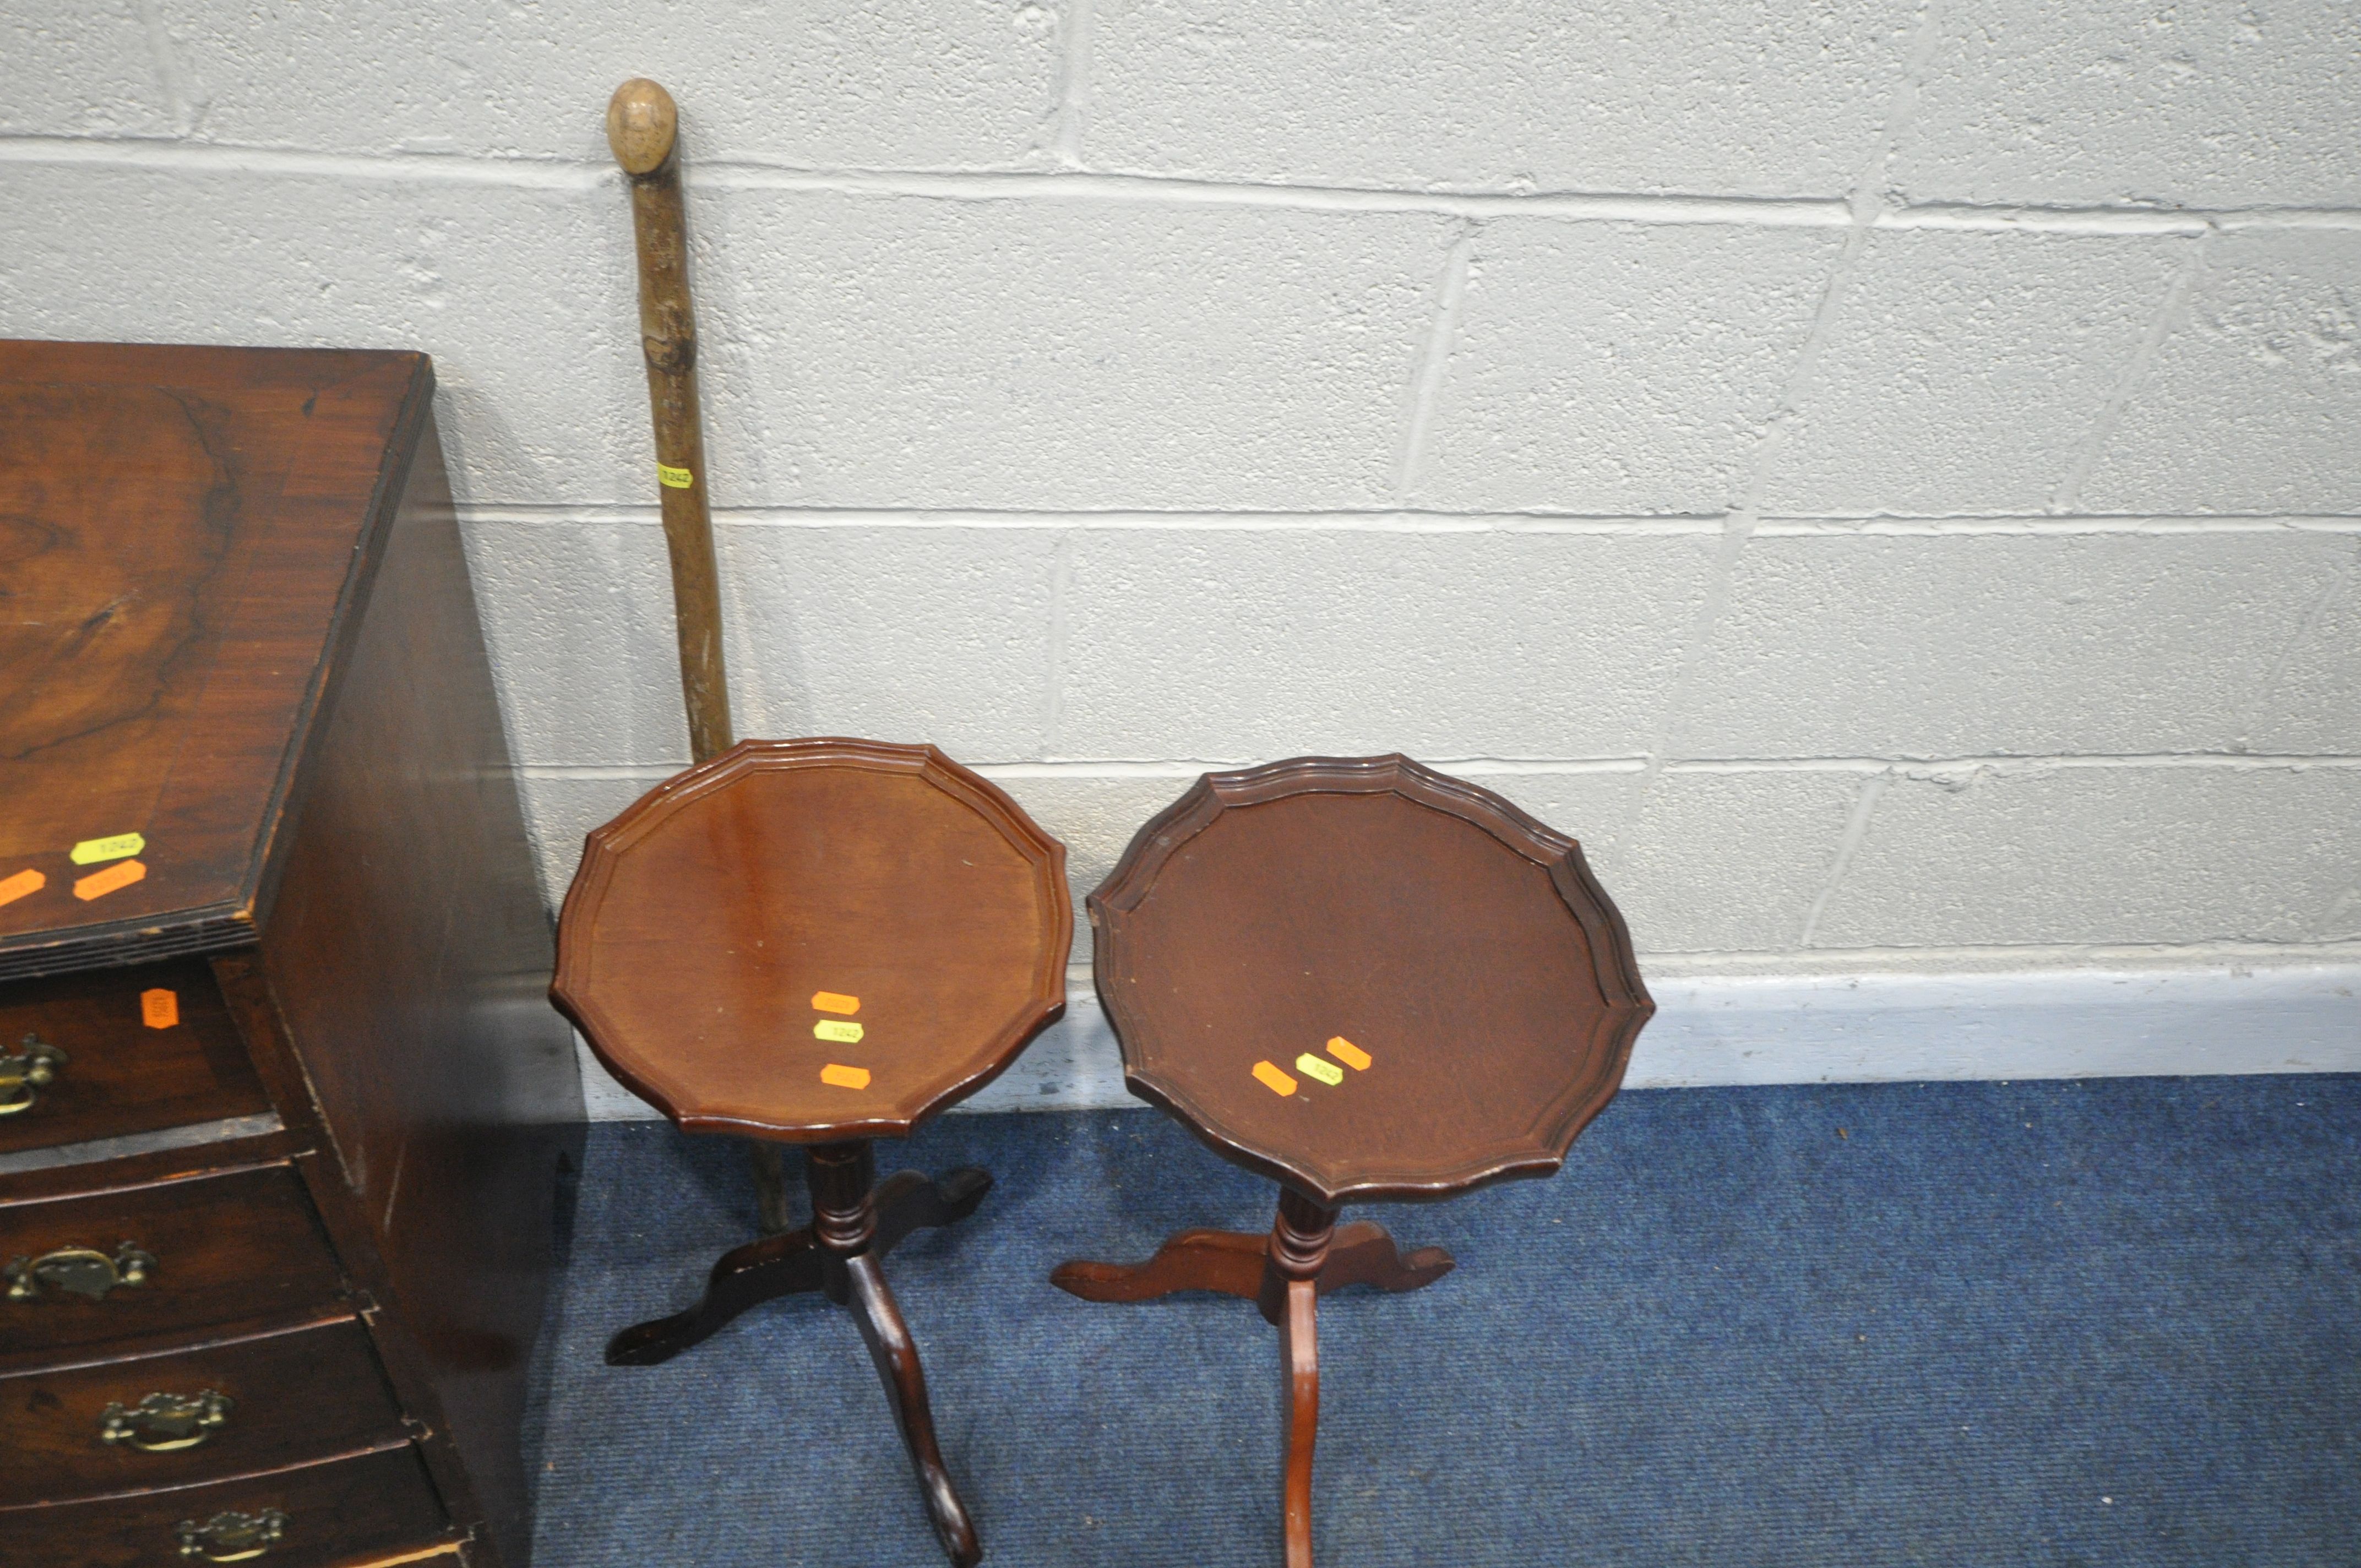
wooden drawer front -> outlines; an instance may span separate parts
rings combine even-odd
[[[252,1560],[269,1568],[339,1568],[408,1548],[426,1548],[446,1532],[446,1518],[414,1451],[406,1447],[256,1477],[80,1503],[0,1508],[0,1543],[5,1543],[5,1562],[40,1568],[184,1568],[212,1561]],[[181,1523],[202,1528],[228,1513],[258,1519],[274,1511],[284,1518],[277,1541],[254,1557],[239,1559],[231,1544],[183,1554]]]
[[[343,1281],[298,1177],[285,1166],[269,1167],[76,1198],[0,1205],[0,1262],[36,1277],[0,1296],[0,1367],[48,1365],[69,1352],[168,1331],[198,1331],[278,1321],[335,1302]],[[115,1259],[126,1243],[155,1259],[141,1285],[115,1285],[102,1295],[81,1294],[41,1278],[43,1259],[77,1248]]]
[[[401,1445],[407,1435],[364,1329],[351,1321],[181,1353],[54,1372],[35,1372],[0,1378],[0,1495],[47,1501],[201,1483]],[[186,1402],[182,1421],[143,1422],[135,1419],[144,1401],[158,1394]],[[185,1428],[186,1413],[200,1409],[214,1419]],[[110,1410],[117,1416],[117,1438],[107,1441]]]
[[[17,981],[0,987],[0,1155],[264,1113],[269,1102],[204,962],[192,959]],[[48,1064],[50,1081],[37,1088],[23,1082],[23,1069],[9,1064],[43,1056],[24,1044],[29,1034],[64,1056]]]

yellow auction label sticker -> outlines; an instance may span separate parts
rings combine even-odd
[[[1299,1056],[1294,1064],[1297,1069],[1314,1079],[1332,1086],[1342,1083],[1345,1075],[1342,1069],[1328,1061],[1306,1053]]]
[[[46,885],[47,879],[44,873],[36,869],[27,868],[0,881],[0,905],[11,903],[38,891]]]
[[[75,844],[70,851],[70,858],[74,864],[82,865],[123,859],[141,853],[146,846],[143,836],[136,831],[104,838],[87,839]]]
[[[849,1015],[858,1013],[861,1000],[855,996],[820,990],[812,996],[810,1004],[815,1010]]]
[[[817,1038],[836,1043],[858,1043],[864,1037],[863,1026],[859,1023],[838,1020],[822,1020],[815,1024],[813,1033]]]
[[[690,488],[694,483],[694,475],[692,469],[658,463],[657,466],[660,482],[665,488],[680,489]]]
[[[1365,1070],[1372,1065],[1372,1057],[1341,1036],[1330,1039],[1326,1044],[1326,1048],[1333,1057],[1356,1070]]]
[[[1252,1069],[1253,1077],[1274,1092],[1283,1096],[1292,1095],[1298,1087],[1297,1080],[1271,1062],[1263,1060],[1256,1063]]]
[[[829,1063],[822,1068],[819,1075],[822,1081],[831,1086],[853,1090],[867,1089],[872,1080],[872,1075],[867,1069]]]

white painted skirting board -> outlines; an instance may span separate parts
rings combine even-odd
[[[2361,1070],[2361,963],[2228,968],[2053,970],[1942,975],[1719,976],[1653,981],[1660,1010],[1639,1041],[1626,1082],[1631,1088],[1800,1082],[2046,1078]],[[1071,992],[1066,1017],[1038,1039],[1004,1077],[960,1108],[972,1112],[1058,1110],[1137,1105],[1124,1089],[1115,1042],[1087,983]],[[604,1074],[584,1051],[586,1090],[591,1120],[633,1119],[657,1114]]]

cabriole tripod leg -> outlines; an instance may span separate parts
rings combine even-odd
[[[1286,1288],[1286,1302],[1280,1332],[1282,1369],[1285,1378],[1285,1441],[1282,1484],[1282,1516],[1286,1568],[1312,1568],[1312,1483],[1319,1404],[1316,1318],[1317,1288],[1311,1281],[1290,1281]]]
[[[609,1365],[646,1365],[661,1363],[699,1343],[750,1309],[783,1296],[822,1289],[825,1282],[824,1256],[808,1228],[764,1237],[727,1253],[712,1267],[703,1298],[687,1310],[623,1330],[610,1341],[605,1355]]]
[[[1269,1241],[1261,1299],[1264,1315],[1279,1327],[1286,1418],[1282,1470],[1282,1519],[1286,1568],[1312,1568],[1312,1485],[1318,1416],[1317,1302],[1320,1277],[1334,1233],[1337,1212],[1284,1188]]]
[[[878,1230],[872,1146],[865,1141],[812,1146],[807,1152],[807,1173],[814,1206],[814,1233],[828,1259],[827,1293],[853,1314],[906,1440],[935,1530],[954,1568],[973,1568],[983,1555],[976,1531],[956,1492],[939,1452],[917,1348],[883,1276],[874,1248]]]
[[[973,1568],[983,1556],[978,1536],[949,1475],[939,1448],[920,1362],[913,1340],[873,1255],[865,1254],[845,1260],[850,1298],[847,1301],[869,1350],[917,1470],[929,1516],[946,1554],[958,1568]]]

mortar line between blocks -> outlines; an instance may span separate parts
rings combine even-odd
[[[2345,968],[2361,962],[2361,940],[2335,938],[2263,942],[2205,940],[2147,943],[1959,944],[1924,947],[1708,949],[1639,948],[1651,982],[1683,984],[1716,981],[1820,981],[1834,979],[1924,980],[1970,983],[2004,975],[2015,978],[2076,970],[2108,969],[2128,977],[2144,968],[2159,980],[2204,965],[2239,974],[2249,968]],[[1088,991],[1093,974],[1088,959],[1069,963],[1066,973]],[[1894,962],[1896,959],[1976,966],[1923,970]]]
[[[1673,775],[1802,773],[1884,775],[1949,774],[1980,770],[2004,775],[2059,771],[2155,770],[2253,772],[2361,769],[2361,755],[2346,753],[2076,753],[1931,757],[1677,758],[1662,760],[1656,771]],[[1270,760],[1260,755],[1226,758],[1133,759],[1066,759],[966,762],[974,771],[990,778],[1151,778],[1192,779],[1202,773],[1241,769]],[[1418,759],[1439,769],[1488,777],[1599,775],[1638,776],[1647,773],[1652,760],[1643,755],[1584,758],[1520,758],[1447,755],[1427,752]],[[512,771],[526,779],[639,782],[666,778],[689,765],[683,760],[644,763],[520,763]]]
[[[691,187],[978,201],[1035,199],[1336,212],[1411,212],[1480,219],[1517,215],[1582,221],[1839,228],[1853,225],[1847,198],[1761,197],[1631,192],[1437,192],[1373,186],[1260,184],[1151,174],[1024,170],[828,170],[720,159],[704,161],[685,174]],[[322,176],[361,181],[590,192],[616,185],[621,177],[609,163],[561,159],[428,152],[344,152],[135,137],[97,137],[0,134],[0,163],[65,165],[280,177]],[[2361,230],[2361,208],[2277,206],[2183,209],[2103,205],[1904,203],[1878,212],[1871,226],[2020,230],[2066,234],[2190,234],[2205,230]]]
[[[2094,418],[2090,433],[2076,458],[2054,491],[2048,510],[2055,515],[2073,512],[2084,483],[2119,424],[2124,411],[2144,383],[2148,371],[2202,274],[2208,234],[2201,234],[2191,242],[2146,326],[2141,338]]]
[[[1092,510],[737,506],[714,508],[715,521],[728,528],[903,528],[999,530],[1205,531],[1584,533],[1625,536],[1720,535],[1730,528],[1730,512],[1641,516],[1535,511],[1491,513],[1439,511],[1407,507],[1367,511],[1294,511],[1116,509]],[[1765,537],[1861,537],[1910,535],[2249,534],[2258,532],[2361,533],[2361,516],[2235,513],[2203,516],[1992,513],[1918,516],[1758,516],[1754,532]],[[642,502],[472,502],[455,509],[462,524],[559,527],[595,525],[659,526],[660,509]]]
[[[1642,776],[1636,784],[1630,813],[1634,820],[1659,775],[1665,770],[1690,689],[1708,655],[1727,605],[1738,561],[1756,531],[1756,519],[1741,509],[1725,518],[1697,609],[1684,630],[1681,652],[1672,679],[1667,683],[1656,723],[1649,740]]]
[[[1066,660],[1071,633],[1071,605],[1076,542],[1073,531],[1063,532],[1052,549],[1049,585],[1049,609],[1045,654],[1044,700],[1041,719],[1040,750],[1044,757],[1053,757],[1058,753],[1061,726]]]
[[[2258,979],[2284,970],[2345,970],[2361,962],[2361,942],[2338,939],[2281,943],[2195,941],[2187,943],[1971,945],[1850,948],[1639,949],[1651,986],[1717,988],[1722,983],[1794,985],[1807,993],[1831,982],[1841,985],[1862,980],[1969,986],[2001,978],[2013,981],[2102,973],[2119,982],[2168,981],[2191,977]],[[1093,1004],[1093,965],[1086,959],[1067,965],[1068,985]],[[2333,985],[2347,977],[2339,973],[2314,979]]]
[[[137,0],[137,12],[144,28],[153,71],[177,134],[186,137],[195,127],[196,106],[189,91],[186,74],[158,0]]]
[[[1972,981],[1982,974],[2081,969],[2147,970],[2160,975],[2202,965],[2224,968],[2343,966],[2361,960],[2361,943],[2348,939],[2284,942],[2243,942],[2205,939],[2189,941],[1930,945],[1927,946],[1748,949],[1642,949],[1652,983],[1707,980],[1801,980],[1860,974],[1917,975],[1946,981]]]
[[[2332,574],[2314,597],[2303,618],[2279,648],[2258,680],[2253,696],[2246,705],[2238,744],[2245,745],[2252,729],[2262,717],[2262,706],[2269,699],[2290,658],[2309,641],[2332,605],[2361,572],[2361,545],[2350,550],[2341,569]]]
[[[1091,93],[1093,32],[1095,0],[1065,0],[1060,11],[1060,55],[1055,135],[1049,150],[1066,169],[1082,170],[1082,144]]]
[[[1409,390],[1409,405],[1395,480],[1395,499],[1407,508],[1423,469],[1433,420],[1457,335],[1472,264],[1472,255],[1481,225],[1465,220],[1446,253],[1436,290],[1436,303],[1428,334],[1414,365]]]
[[[1811,948],[1823,914],[1849,871],[1866,835],[1877,804],[1892,779],[1891,769],[1872,773],[1862,782],[1840,836],[1827,876],[1807,911],[1795,943],[1798,948]]]

